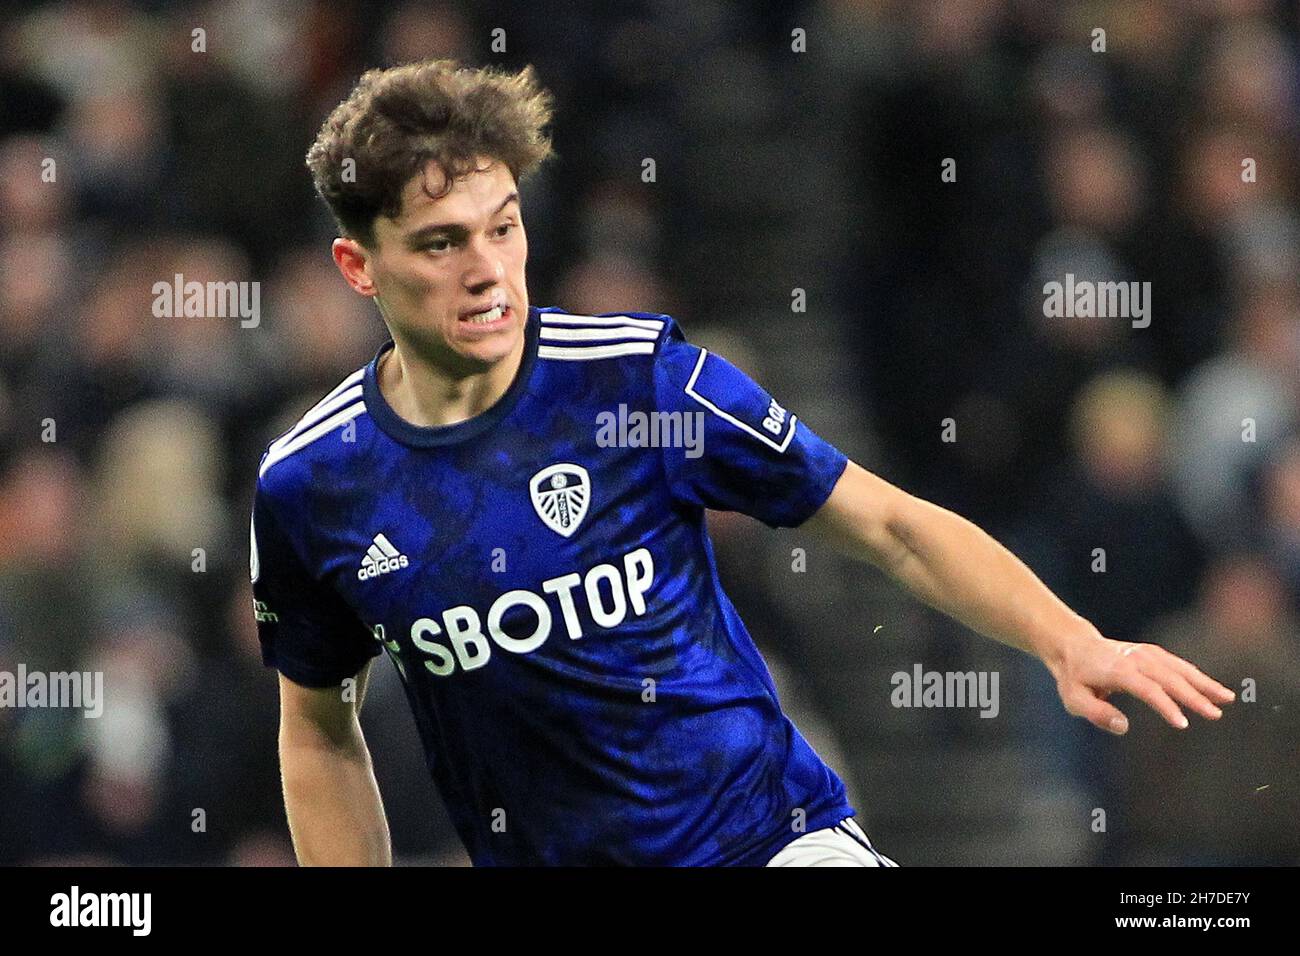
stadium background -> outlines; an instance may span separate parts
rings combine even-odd
[[[532,62],[558,98],[557,159],[524,193],[532,302],[580,311],[645,310],[675,314],[693,339],[734,359],[803,419],[869,468],[976,521],[1010,546],[1109,637],[1162,642],[1236,689],[1254,679],[1259,698],[1180,734],[1128,698],[1131,733],[1114,740],[1065,715],[1042,666],[926,611],[872,570],[843,563],[796,530],[776,533],[743,516],[711,515],[724,581],[775,673],[789,714],[848,783],[868,833],[903,864],[1300,863],[1300,431],[1300,221],[1295,171],[1300,130],[1296,5],[1243,0],[1127,0],[1111,3],[841,0],[743,6],[718,2],[216,3],[8,3],[0,35],[0,669],[103,670],[108,706],[98,721],[68,711],[0,709],[0,863],[292,863],[277,784],[275,674],[260,667],[247,578],[247,515],[262,447],[383,341],[379,317],[340,281],[327,253],[332,230],[301,161],[318,124],[364,68],[437,55],[516,68]],[[378,663],[363,717],[400,862],[465,862],[418,753],[414,728],[390,665]],[[892,707],[890,675],[919,663],[928,670],[994,670],[1000,675],[1000,715]],[[1152,322],[1043,318],[1042,284],[1064,276],[1153,283]],[[261,282],[262,320],[154,318],[151,287],[173,277]],[[490,52],[492,29],[504,29],[508,52]],[[943,159],[956,159],[956,183],[940,182]],[[207,53],[191,52],[193,28],[205,29]],[[1244,157],[1257,161],[1257,182],[1241,181]],[[806,30],[807,52],[791,51],[793,28]],[[1106,53],[1092,52],[1093,28],[1106,29]],[[56,160],[56,182],[40,180],[43,159]],[[656,182],[641,181],[644,158],[656,159]]]

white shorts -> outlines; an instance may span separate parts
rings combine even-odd
[[[855,820],[849,817],[833,827],[810,832],[794,840],[775,855],[765,866],[795,866],[898,867],[897,863],[877,851]]]

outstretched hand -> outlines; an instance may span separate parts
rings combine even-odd
[[[1083,717],[1099,728],[1115,734],[1124,734],[1128,729],[1127,717],[1106,699],[1115,692],[1126,692],[1142,700],[1174,727],[1185,730],[1189,722],[1179,707],[1180,703],[1209,719],[1217,719],[1223,716],[1219,706],[1234,699],[1234,692],[1205,674],[1189,662],[1154,644],[1120,642],[1096,635],[1069,641],[1052,671],[1057,680],[1058,692],[1069,714]]]

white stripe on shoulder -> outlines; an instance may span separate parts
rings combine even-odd
[[[285,433],[272,443],[272,448],[286,443],[309,424],[320,420],[361,394],[361,381],[365,371],[364,367],[352,373],[313,406]]]
[[[263,476],[272,465],[305,447],[331,431],[356,417],[365,411],[365,404],[362,400],[356,402],[297,435],[291,441],[270,450],[259,471],[259,477]]]
[[[334,397],[345,389],[361,380],[364,375],[365,369],[364,366],[350,374],[323,398],[316,404],[320,405]]]
[[[544,326],[540,330],[540,339],[547,341],[612,341],[623,339],[656,340],[660,332],[649,329],[628,326],[610,327],[565,327],[553,328]]]
[[[595,316],[573,315],[561,313],[540,313],[542,325],[586,326],[628,326],[652,330],[657,332],[663,329],[664,320],[635,318],[630,316]]]
[[[364,386],[357,384],[328,401],[316,406],[287,433],[272,443],[270,447],[273,451],[286,445],[298,436],[308,430],[308,426],[324,420],[335,412],[361,398]]]
[[[539,345],[538,354],[540,358],[575,361],[588,361],[637,354],[653,354],[655,346],[654,342],[629,342],[620,344],[585,346],[557,346]]]

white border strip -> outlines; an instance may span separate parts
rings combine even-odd
[[[720,409],[710,401],[693,390],[707,354],[707,350],[701,348],[699,358],[690,378],[685,386],[685,393],[725,420],[765,443],[778,452],[784,452],[792,439],[795,431],[796,416],[791,415],[789,429],[784,439],[779,445],[769,437]]]

